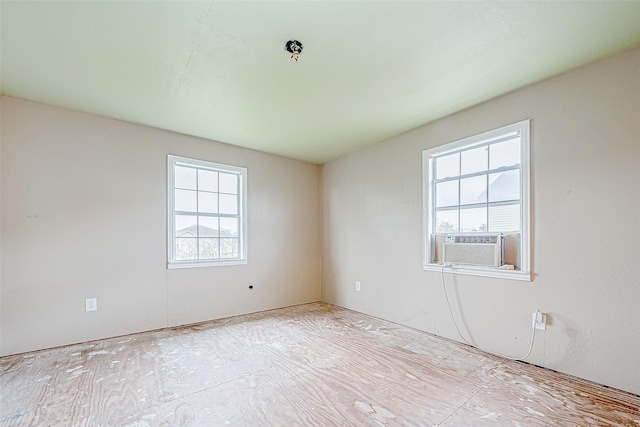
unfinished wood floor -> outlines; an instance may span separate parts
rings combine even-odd
[[[365,425],[448,426],[640,426],[640,397],[532,366],[495,357],[469,347],[351,311],[319,303],[220,320],[194,326],[133,335],[0,359],[1,426],[206,426],[229,425],[252,426],[356,426]]]

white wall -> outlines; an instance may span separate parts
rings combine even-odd
[[[1,223],[0,302],[2,332],[0,354],[4,355],[78,342],[314,301],[320,299],[321,210],[319,166],[206,140],[2,96],[1,159]],[[248,167],[248,265],[166,270],[166,164],[168,154]],[[84,313],[84,303],[86,297],[98,297],[98,312]]]
[[[543,82],[448,117],[324,165],[323,170],[323,300],[459,341],[445,302],[440,273],[422,271],[421,150],[529,118],[531,122],[533,261],[534,281],[529,283],[502,279],[445,276],[456,316],[462,317],[462,329],[481,347],[519,357],[527,353],[532,312],[539,308],[550,315],[550,329],[538,334],[532,356],[527,361],[635,393],[640,393],[640,249],[640,49],[636,49]],[[362,291],[355,292],[354,281],[361,281]]]
[[[2,255],[2,228],[0,225],[0,347],[1,349],[2,335],[2,273],[2,261],[1,263]],[[2,187],[2,108],[3,104],[0,96],[0,190]],[[2,191],[0,191],[0,224],[1,226],[2,206]],[[2,355],[1,351],[0,355]]]

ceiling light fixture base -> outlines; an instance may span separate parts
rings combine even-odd
[[[290,53],[291,53],[290,59],[295,60],[293,61],[298,62],[299,58],[299,54],[301,53],[303,49],[303,45],[300,41],[296,40],[290,40],[285,43],[284,50]]]

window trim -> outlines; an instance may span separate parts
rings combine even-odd
[[[530,198],[530,120],[527,119],[516,123],[465,138],[423,151],[422,158],[423,220],[423,271],[434,271],[485,277],[504,278],[526,281],[531,281],[531,259]],[[436,155],[440,156],[464,149],[470,149],[519,131],[521,136],[520,181],[521,226],[520,233],[520,265],[518,270],[503,270],[489,267],[467,266],[445,266],[441,263],[431,262],[435,249],[431,237],[434,233],[432,217],[434,213],[434,204],[432,187],[433,163],[432,157]]]
[[[247,264],[247,168],[217,163],[172,155],[167,155],[167,269],[173,269]],[[174,203],[175,175],[174,170],[176,165],[184,165],[226,173],[237,174],[240,181],[239,189],[240,213],[239,223],[240,227],[238,240],[239,248],[239,257],[231,259],[178,260],[175,259],[175,218]]]

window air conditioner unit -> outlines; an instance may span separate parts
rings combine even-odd
[[[449,234],[445,235],[443,246],[443,260],[444,264],[452,264],[499,267],[503,264],[503,236],[499,233],[488,234],[470,233],[461,233],[459,234]]]

